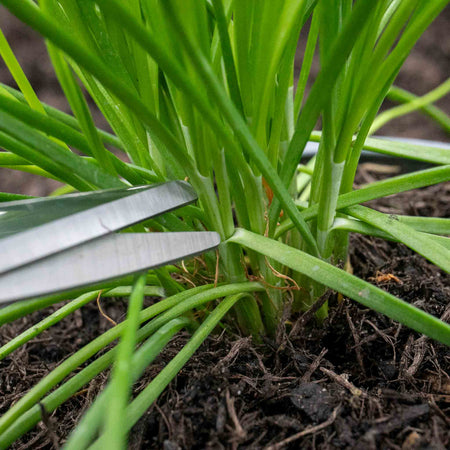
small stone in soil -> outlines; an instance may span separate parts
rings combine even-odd
[[[332,397],[330,396],[328,392],[315,383],[303,383],[298,388],[294,389],[290,392],[290,398],[294,406],[300,410],[313,422],[321,422],[327,419],[332,412],[334,406]]]
[[[179,446],[175,443],[169,440],[165,440],[163,444],[163,449],[166,450],[181,450],[181,447]]]

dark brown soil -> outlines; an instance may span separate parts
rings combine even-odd
[[[210,337],[132,431],[130,449],[257,449],[261,448],[344,449],[444,449],[450,447],[450,379],[449,372],[450,352],[447,348],[351,301],[332,296],[330,315],[322,327],[304,316],[294,317],[282,327],[276,340],[269,340],[257,345],[231,332]],[[445,320],[450,320],[450,278],[431,264],[402,245],[362,236],[351,236],[351,260],[355,274]],[[111,326],[93,302],[22,348],[0,363],[0,414],[61,361]],[[11,448],[51,448],[61,443],[107,380],[107,374],[103,374],[51,415],[51,425],[42,423]],[[450,217],[450,183],[384,199],[375,205],[380,209],[412,214]],[[175,338],[135,387],[136,395],[176,353],[189,337],[185,333]],[[0,329],[0,344],[4,343],[55,309],[49,308]],[[126,305],[119,300],[103,300],[105,312],[116,321],[123,320]],[[380,175],[367,165],[359,176],[361,182]]]

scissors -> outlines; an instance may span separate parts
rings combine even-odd
[[[0,304],[23,300],[100,284],[164,265],[214,249],[220,244],[218,233],[205,231],[191,232],[116,233],[128,227],[194,202],[198,198],[192,187],[184,181],[174,181],[163,184],[97,191],[60,196],[0,203]]]

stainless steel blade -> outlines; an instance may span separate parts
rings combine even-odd
[[[0,203],[0,239],[4,238],[64,217],[70,215],[87,210],[100,205],[134,195],[140,191],[147,190],[151,187],[147,185],[145,186],[135,186],[126,188],[110,189],[98,191],[80,192],[54,197],[35,198],[24,200]]]
[[[163,233],[129,233],[115,234],[89,242],[4,274],[0,276],[0,303],[4,303],[38,297],[58,292],[73,290],[77,288],[92,285],[171,263],[175,261],[199,254],[217,247],[221,241],[218,234],[214,232],[165,232]]]
[[[195,201],[197,197],[195,192],[189,184],[181,181],[176,181],[150,187],[145,190],[139,189],[132,195],[81,211],[5,238],[0,240],[0,274],[4,273],[73,247],[85,242],[101,237],[158,215],[172,210]]]

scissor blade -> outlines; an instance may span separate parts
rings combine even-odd
[[[138,188],[134,194],[87,209],[5,238],[0,240],[0,274],[4,273],[89,241],[125,228],[132,225],[190,203],[196,200],[196,194],[189,184],[179,181],[175,181],[150,187],[144,190]]]
[[[7,303],[15,301],[38,297],[58,292],[70,291],[81,287],[93,285],[168,264],[178,260],[193,256],[212,249],[218,246],[220,242],[220,236],[214,232],[165,232],[163,233],[129,233],[115,234],[78,246],[7,273],[0,275],[0,303]]]
[[[139,191],[147,190],[151,187],[147,185],[145,186],[136,186],[125,188],[108,189],[99,191],[79,192],[53,197],[34,198],[23,200],[0,203],[0,239],[25,231],[64,217],[80,212],[117,200],[136,194]]]

